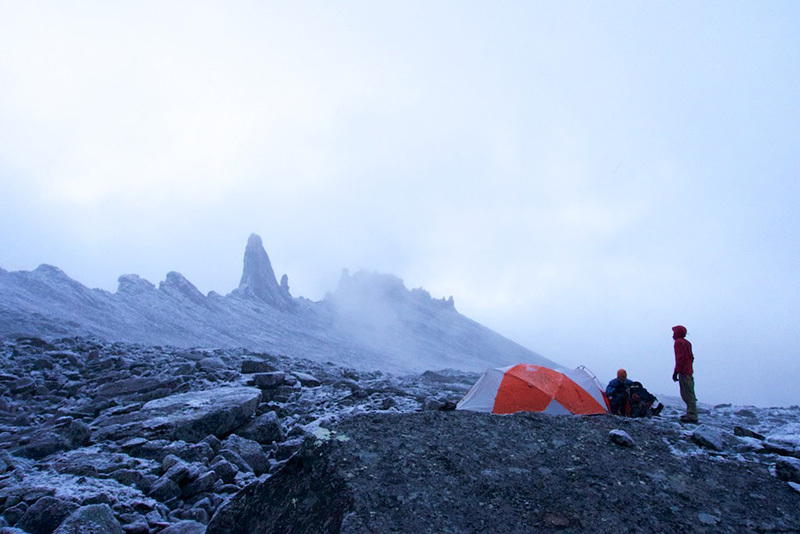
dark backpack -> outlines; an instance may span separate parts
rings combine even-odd
[[[634,382],[629,388],[629,395],[632,400],[638,400],[647,403],[651,403],[656,402],[657,398],[645,389],[640,382]]]

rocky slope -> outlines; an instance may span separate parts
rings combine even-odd
[[[487,526],[494,532],[551,531],[608,531],[622,525],[630,531],[781,532],[800,531],[800,430],[800,408],[762,409],[722,406],[703,411],[701,426],[681,426],[673,421],[678,411],[668,406],[657,420],[629,420],[606,416],[588,418],[521,414],[506,417],[443,410],[463,396],[478,375],[442,370],[402,376],[238,349],[191,349],[106,342],[88,338],[43,339],[29,338],[0,343],[0,532],[110,532],[136,534],[226,532],[472,532]]]
[[[238,287],[225,297],[214,292],[204,295],[180,273],[170,272],[158,287],[136,275],[121,275],[116,293],[87,288],[53,266],[43,265],[30,272],[8,272],[0,269],[0,338],[86,336],[132,343],[165,344],[180,347],[246,348],[250,350],[337,363],[365,371],[379,369],[396,372],[421,372],[432,367],[452,367],[476,372],[525,361],[555,368],[557,364],[497,334],[456,312],[452,299],[435,299],[423,289],[408,290],[396,276],[371,273],[343,274],[338,288],[319,303],[291,296],[286,274],[279,284],[260,238],[251,234],[245,250],[242,276]]]

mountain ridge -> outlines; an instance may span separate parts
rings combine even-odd
[[[78,335],[99,337],[107,340],[184,347],[211,346],[225,348],[241,347],[322,361],[332,361],[357,368],[415,373],[429,369],[450,368],[472,371],[524,362],[554,367],[558,364],[505,338],[457,312],[453,299],[434,299],[425,289],[407,289],[401,279],[393,275],[359,271],[352,275],[345,269],[336,289],[317,302],[290,296],[287,274],[278,283],[260,236],[253,234],[248,239],[239,286],[224,297],[212,291],[205,295],[180,273],[171,270],[157,286],[135,274],[120,275],[116,293],[86,287],[53,265],[42,264],[31,272],[0,270],[0,337],[31,336],[46,337]]]

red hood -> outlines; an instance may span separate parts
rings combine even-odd
[[[673,333],[673,339],[684,338],[687,334],[687,329],[683,326],[679,325],[672,327]]]

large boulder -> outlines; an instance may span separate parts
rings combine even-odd
[[[108,504],[93,504],[79,508],[63,521],[54,534],[123,534],[123,528],[113,514],[112,510]]]
[[[698,521],[717,532],[738,532],[772,528],[794,531],[800,529],[796,492],[759,466],[716,461],[710,454],[674,455],[669,439],[677,439],[675,430],[630,425],[625,428],[636,438],[636,448],[617,447],[607,442],[609,434],[619,423],[614,417],[580,418],[532,413],[520,413],[501,417],[485,413],[425,411],[410,414],[370,413],[317,426],[298,452],[269,478],[250,484],[216,510],[206,534],[237,532],[469,532],[518,532],[521,524],[532,531],[584,532],[596,525],[612,525],[618,531],[669,532],[697,531]],[[770,495],[755,506],[741,495]],[[694,513],[675,514],[684,508],[690,494]],[[468,436],[468,446],[453,436]]]
[[[66,518],[79,506],[74,503],[49,496],[44,496],[31,505],[20,519],[15,526],[32,534],[51,534],[61,523]]]
[[[99,429],[92,438],[96,441],[107,439],[121,439],[131,437],[144,437],[150,439],[180,440],[195,443],[210,435],[223,436],[244,425],[250,420],[261,400],[261,391],[250,387],[222,387],[217,389],[177,394],[147,402],[139,411],[118,415],[100,416],[91,425]]]

